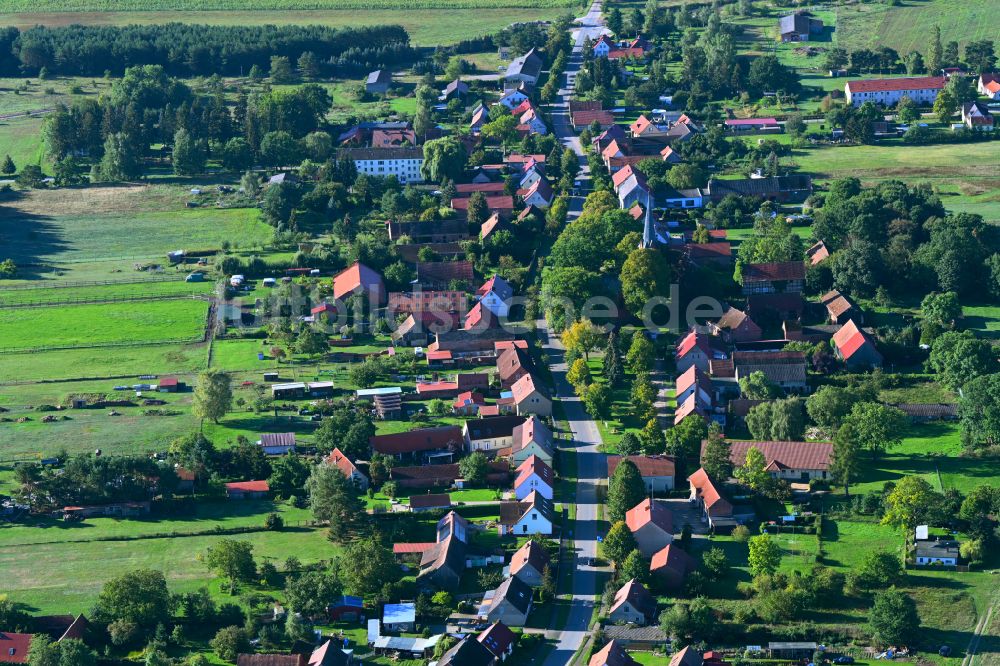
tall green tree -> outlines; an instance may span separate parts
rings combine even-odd
[[[186,129],[182,128],[175,133],[173,141],[172,162],[175,175],[194,175],[204,172],[207,156],[207,152],[203,142],[194,139]]]
[[[885,511],[882,518],[882,524],[894,526],[909,531],[928,517],[940,498],[927,481],[921,477],[911,476],[904,476],[883,500]]]
[[[623,563],[630,553],[636,549],[637,545],[634,537],[624,520],[619,520],[614,523],[601,543],[601,550],[603,555],[609,560],[619,565]]]
[[[701,456],[701,466],[711,478],[720,481],[724,481],[732,475],[733,469],[731,458],[731,446],[724,436],[718,424],[713,421],[708,430],[706,443]]]
[[[253,557],[253,545],[250,541],[230,539],[223,539],[207,549],[204,555],[204,561],[207,566],[218,575],[227,579],[233,587],[239,584],[252,582],[256,576],[256,564]]]
[[[335,465],[318,465],[313,468],[307,483],[313,517],[320,521],[328,521],[331,538],[338,540],[342,539],[359,524],[364,510],[364,503],[358,495],[355,486]]]
[[[131,622],[143,628],[152,629],[158,624],[168,622],[170,618],[171,600],[163,572],[147,569],[136,569],[122,574],[106,582],[98,596],[95,608],[94,617],[98,622],[109,623],[119,620]]]
[[[668,292],[672,277],[671,269],[660,251],[652,248],[637,248],[630,253],[622,266],[621,275],[622,294],[626,305],[632,314],[638,316],[642,314],[644,306],[655,296],[665,296]]]
[[[781,548],[767,533],[749,538],[748,542],[749,552],[748,559],[751,576],[769,575],[774,574],[780,565],[781,557]]]
[[[879,646],[908,645],[918,638],[920,626],[920,620],[914,600],[906,593],[894,587],[876,594],[873,605],[868,614],[868,625],[873,637]]]
[[[209,419],[216,423],[230,410],[233,398],[231,384],[231,378],[229,374],[217,368],[213,368],[200,373],[193,397],[193,414],[200,419]]]
[[[386,584],[398,581],[401,577],[402,573],[391,550],[385,546],[376,537],[368,537],[351,542],[338,562],[340,574],[348,593],[364,596],[371,595],[378,591]]]
[[[833,454],[830,467],[830,471],[835,481],[844,487],[846,497],[850,495],[850,486],[860,471],[860,462],[861,442],[854,423],[847,423],[838,429],[834,438]]]
[[[854,405],[844,422],[844,427],[850,426],[852,437],[856,438],[856,444],[859,449],[870,451],[873,458],[877,458],[884,452],[901,444],[906,425],[906,415],[899,409],[876,402],[862,402]]]
[[[444,138],[427,141],[423,147],[424,160],[421,166],[421,173],[425,180],[435,183],[440,183],[446,180],[457,181],[464,171],[467,155],[464,147],[455,137],[444,137]]]
[[[646,496],[645,486],[638,469],[634,463],[627,459],[622,459],[619,463],[609,482],[607,505],[609,519],[612,523],[624,520],[626,512],[641,502]]]

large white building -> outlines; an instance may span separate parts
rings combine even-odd
[[[903,96],[907,96],[919,105],[930,105],[936,100],[938,92],[945,86],[947,79],[943,76],[932,76],[928,77],[913,77],[848,81],[845,85],[845,94],[847,102],[858,108],[866,102],[871,102],[888,107],[895,106]]]
[[[393,175],[403,184],[424,182],[421,172],[423,161],[423,149],[419,147],[377,148],[356,148],[346,151],[347,158],[353,161],[359,174],[385,177]]]

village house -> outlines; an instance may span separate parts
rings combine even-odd
[[[781,203],[802,202],[806,200],[812,192],[812,182],[809,176],[798,174],[760,178],[730,179],[710,179],[708,184],[703,191],[708,200],[717,203],[729,195],[734,195],[740,197],[756,197]]]
[[[514,491],[516,499],[523,500],[532,492],[537,492],[548,500],[553,499],[554,477],[552,468],[537,455],[531,455],[517,467],[514,485]]]
[[[533,456],[540,458],[547,466],[552,466],[555,453],[555,445],[553,433],[537,416],[529,416],[523,423],[515,428],[512,435],[511,456],[512,463],[518,468]]]
[[[805,353],[797,351],[738,351],[733,353],[732,358],[734,364],[736,381],[749,376],[755,372],[762,372],[770,382],[791,393],[804,393],[808,389]]]
[[[28,664],[28,657],[33,635],[29,634],[0,631],[0,663],[24,664]]]
[[[692,367],[697,367],[702,373],[709,373],[711,360],[725,358],[725,352],[717,347],[717,342],[710,336],[690,330],[677,344],[675,348],[675,364],[678,372],[685,372]]]
[[[976,131],[992,131],[994,127],[994,119],[988,107],[983,103],[976,101],[963,103],[961,110],[961,116],[963,124],[969,129]]]
[[[948,82],[946,76],[928,76],[924,77],[912,77],[858,80],[848,81],[845,85],[846,102],[857,108],[868,101],[887,107],[895,107],[901,98],[906,96],[919,105],[931,106],[935,101],[938,94]]]
[[[616,640],[611,640],[600,650],[594,653],[588,662],[588,666],[639,666],[639,662],[635,661],[625,650],[621,643]]]
[[[366,93],[374,95],[377,94],[386,94],[389,90],[392,84],[392,72],[386,69],[381,69],[369,73],[366,79],[365,86]]]
[[[414,632],[416,621],[416,607],[415,603],[409,602],[408,603],[388,604],[384,604],[382,623],[382,628],[388,632]]]
[[[516,84],[522,83],[533,86],[536,84],[541,73],[543,61],[533,48],[525,54],[511,61],[504,75],[505,85]]]
[[[669,666],[702,666],[707,663],[717,666],[728,666],[728,664],[717,657],[718,653],[707,652],[703,654],[692,646],[688,645],[673,654],[669,662]]]
[[[500,449],[511,447],[513,443],[514,430],[525,422],[525,417],[514,415],[492,417],[467,420],[463,425],[463,434],[466,450],[470,452],[477,451],[492,453]]]
[[[453,505],[449,494],[445,493],[439,494],[432,494],[428,493],[423,495],[414,495],[410,497],[409,504],[411,512],[415,513],[420,512],[436,511],[448,509]]]
[[[706,409],[714,403],[714,392],[710,377],[696,366],[692,365],[676,379],[675,392],[675,399],[678,404],[685,402],[692,396],[696,398],[697,402]]]
[[[815,266],[821,263],[829,257],[830,253],[824,241],[820,240],[811,246],[806,251],[806,260],[811,266]]]
[[[486,309],[498,317],[506,317],[509,313],[509,304],[514,295],[514,288],[503,278],[495,274],[476,290],[476,296]]]
[[[665,493],[675,489],[675,477],[676,471],[674,459],[665,455],[632,455],[627,457],[637,468],[649,493]],[[613,476],[623,456],[609,455],[607,458],[608,478]]]
[[[719,337],[728,344],[733,344],[757,341],[761,339],[763,333],[761,327],[757,325],[749,315],[745,312],[733,307],[728,307],[720,319],[706,324],[711,334]]]
[[[977,92],[982,96],[995,101],[1000,99],[1000,74],[994,73],[982,73],[977,81]]]
[[[478,635],[476,640],[489,650],[495,658],[502,662],[513,653],[514,646],[517,641],[516,635],[504,624],[498,621],[494,623]]]
[[[514,200],[512,196],[506,195],[499,195],[495,196],[486,196],[487,209],[493,213],[497,213],[502,219],[507,220],[512,217],[514,206]],[[451,200],[451,207],[461,215],[467,218],[468,211],[468,207],[471,197],[459,197]]]
[[[781,133],[782,127],[775,118],[771,117],[763,118],[730,119],[724,120],[724,126],[727,131],[734,134],[750,134],[773,133]]]
[[[479,412],[480,408],[486,404],[484,396],[477,391],[465,391],[457,396],[452,406],[452,410],[455,415],[466,416],[476,416]]]
[[[849,297],[836,290],[832,290],[821,296],[820,303],[827,309],[827,321],[832,324],[843,324],[852,319],[863,324],[863,313]]]
[[[469,86],[459,79],[455,79],[448,84],[442,91],[441,95],[439,98],[440,101],[448,101],[452,99],[463,99],[469,92]]]
[[[344,301],[354,295],[366,296],[371,306],[374,307],[385,302],[386,294],[385,286],[382,277],[378,272],[359,262],[356,262],[349,267],[337,274],[333,279],[333,293],[334,299]]]
[[[677,405],[674,415],[674,425],[677,426],[686,418],[693,415],[697,415],[703,418],[708,418],[711,405],[702,401],[697,393],[691,393],[684,401],[677,401]]]
[[[261,447],[265,455],[274,456],[281,456],[295,451],[296,443],[296,438],[295,433],[268,433],[262,434],[260,439],[256,444]]]
[[[456,261],[433,261],[427,262],[419,261],[415,263],[416,283],[425,288],[434,289],[448,289],[450,284],[457,282],[472,283],[474,274],[471,262],[464,260]]]
[[[533,374],[527,373],[511,385],[511,390],[515,411],[519,415],[534,415],[550,417],[552,413],[552,401],[548,394],[540,388]]]
[[[411,244],[438,244],[458,242],[469,238],[468,226],[463,220],[455,219],[448,220],[437,220],[432,222],[414,221],[388,221],[386,225],[389,239],[395,243],[400,242],[403,238],[408,238]]]
[[[877,349],[874,339],[870,334],[859,327],[854,320],[850,319],[835,332],[832,339],[837,357],[842,360],[849,369],[854,370],[866,368],[881,367],[883,360],[882,354]]]
[[[690,501],[696,503],[702,514],[702,519],[710,528],[736,525],[733,516],[733,505],[723,496],[715,482],[710,478],[703,468],[700,468],[688,478],[690,489]]]
[[[410,292],[389,292],[387,310],[393,314],[411,314],[421,312],[429,312],[448,313],[466,310],[468,297],[465,292],[456,290],[445,290],[441,291],[433,290],[418,290]],[[450,323],[451,317],[441,317]]]
[[[616,593],[612,604],[608,612],[608,620],[612,622],[642,625],[653,624],[656,620],[656,600],[643,585],[633,578],[626,582]]]
[[[526,100],[530,99],[529,98],[525,91],[520,87],[518,88],[506,90],[500,98],[498,102],[510,110],[516,108]]]
[[[532,587],[538,587],[542,585],[544,569],[550,563],[550,556],[539,542],[529,539],[512,556],[508,570],[507,575],[518,578],[526,584]]]
[[[944,540],[933,541],[929,540],[916,540],[914,547],[914,556],[916,564],[923,566],[931,565],[956,566],[960,555],[959,545],[956,541]]]
[[[518,578],[511,576],[504,580],[492,593],[488,592],[483,604],[479,611],[479,616],[489,622],[501,622],[508,626],[521,627],[525,625],[532,607],[532,588]]]
[[[437,666],[494,666],[496,659],[486,646],[481,643],[472,636],[466,636],[442,655],[441,659],[437,661]]]
[[[809,41],[811,36],[822,33],[824,25],[822,20],[814,18],[807,12],[797,12],[780,18],[778,27],[780,36],[782,42],[800,42]]]
[[[516,347],[509,347],[501,352],[496,360],[497,372],[501,387],[509,389],[513,384],[524,376],[530,374],[535,367],[528,352],[524,349]]]
[[[800,293],[804,290],[805,274],[804,262],[798,261],[748,264],[743,268],[742,277],[742,289],[744,294]]]
[[[326,463],[335,466],[362,491],[367,491],[369,484],[369,480],[349,458],[341,452],[339,448],[335,447],[325,460]]]
[[[615,48],[615,44],[608,35],[602,34],[594,43],[592,47],[594,57],[598,58],[602,57],[606,58],[611,50]]]
[[[522,201],[526,205],[534,206],[540,209],[548,208],[554,197],[554,192],[546,179],[539,179],[535,183],[525,190],[519,190],[518,195],[522,197]]]
[[[673,541],[673,514],[663,503],[647,498],[626,512],[625,521],[635,540],[639,551],[646,557],[650,557]]]
[[[423,176],[421,170],[424,160],[423,147],[360,147],[345,150],[343,157],[353,162],[358,173],[367,175],[384,177],[395,176],[401,184],[423,183]]]
[[[420,461],[435,460],[439,462],[449,462],[455,453],[462,450],[464,443],[462,429],[457,426],[441,426],[439,427],[417,429],[412,431],[372,436],[369,441],[373,451],[394,457],[400,460],[408,458]]]
[[[832,443],[791,441],[730,441],[730,459],[735,468],[745,463],[747,452],[754,447],[762,453],[766,462],[766,470],[772,477],[792,482],[807,482],[813,479],[828,479],[833,447]],[[707,442],[702,441],[702,456]]]
[[[500,515],[498,523],[498,529],[500,536],[545,535],[552,535],[554,517],[552,501],[544,498],[538,492],[532,492],[525,499],[519,501],[505,500],[500,502]]]
[[[466,568],[466,557],[467,551],[465,542],[456,536],[449,534],[422,553],[417,581],[421,585],[428,584],[433,587],[445,590],[456,590],[459,586],[461,577]]]
[[[650,564],[650,574],[659,580],[664,587],[673,590],[681,588],[687,575],[696,568],[697,564],[693,558],[676,544],[669,544],[653,555]]]

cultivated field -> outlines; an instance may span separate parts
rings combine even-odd
[[[280,0],[252,11],[239,8],[220,6],[211,11],[194,11],[173,6],[186,3],[164,3],[164,7],[147,11],[123,11],[121,3],[80,3],[76,6],[87,9],[63,10],[63,4],[54,0],[39,8],[28,3],[16,10],[5,4],[0,9],[0,23],[26,29],[38,24],[52,26],[73,24],[102,25],[146,24],[176,22],[222,25],[294,25],[318,24],[339,27],[385,24],[397,24],[406,28],[415,44],[424,45],[450,44],[466,39],[496,32],[515,22],[551,20],[568,11],[578,13],[581,3],[561,0],[532,0],[492,3],[470,0],[454,3],[436,0],[405,8],[388,3],[366,3],[353,0],[349,3],[302,3],[300,8],[279,8]],[[359,11],[351,7],[361,4],[366,11]],[[105,11],[96,8],[102,4],[107,6]]]
[[[969,41],[985,39],[1000,40],[1000,3],[980,0],[905,0],[895,7],[892,3],[857,3],[837,8],[837,32],[839,44],[849,50],[886,46],[894,49],[903,55],[913,50],[921,51],[926,57],[933,26],[940,27],[942,43],[955,39],[962,46]]]

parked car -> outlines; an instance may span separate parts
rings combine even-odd
[[[855,660],[853,657],[845,655],[833,659],[835,664],[854,664]]]

